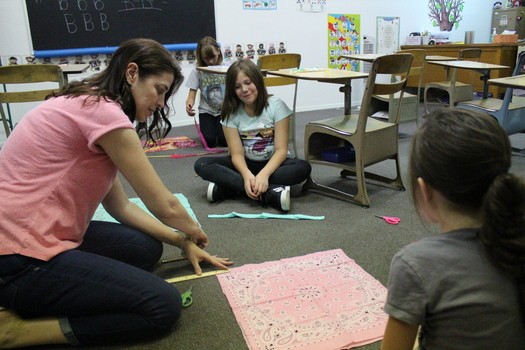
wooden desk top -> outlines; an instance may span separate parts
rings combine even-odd
[[[226,74],[229,67],[230,66],[224,65],[216,65],[214,66],[208,66],[200,67],[196,67],[197,70],[209,73],[218,74]]]
[[[502,47],[515,47],[523,45],[523,43],[477,43],[475,44],[450,44],[428,45],[401,45],[400,48],[403,49],[436,49],[445,48],[443,49],[450,48],[479,48]]]
[[[504,69],[511,68],[508,66],[500,65],[480,62],[463,60],[461,61],[457,60],[449,61],[441,61],[429,61],[430,64],[441,65],[446,67],[463,69],[482,70],[487,70]]]
[[[365,78],[369,74],[347,70],[343,70],[327,68],[311,69],[305,68],[303,69],[284,69],[272,71],[268,71],[267,73],[273,75],[288,77],[299,79],[308,80],[314,80],[322,82],[327,82],[344,83],[349,80],[359,78]]]
[[[438,55],[428,55],[424,58],[428,61],[448,61],[457,60],[457,58],[453,57]]]
[[[59,65],[64,73],[67,74],[79,74],[84,72],[91,66],[88,64],[68,64],[64,65]]]
[[[354,60],[359,60],[367,62],[371,62],[378,58],[379,57],[384,56],[384,54],[351,54],[347,55],[341,55],[340,57],[349,59]]]
[[[507,77],[491,79],[488,80],[488,83],[494,85],[505,87],[524,89],[525,89],[525,75],[517,75],[515,76]]]

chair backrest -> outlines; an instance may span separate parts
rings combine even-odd
[[[301,61],[301,55],[294,53],[286,53],[282,54],[277,54],[260,56],[257,61],[257,64],[261,70],[273,70],[293,68],[299,68]],[[266,87],[275,86],[281,86],[295,84],[297,79],[283,77],[273,76],[265,76],[264,80]]]
[[[400,100],[403,96],[403,89],[406,84],[413,58],[412,53],[396,53],[379,57],[373,61],[363,96],[357,129],[357,132],[364,132],[366,128],[366,122],[368,117],[372,114],[378,111],[381,107],[374,103],[373,95],[392,95],[400,91]],[[398,77],[395,81],[381,82],[376,79],[379,74]],[[391,119],[395,124],[399,124],[399,115],[401,103],[399,102],[395,118]]]
[[[10,131],[13,127],[12,123],[11,116],[5,113],[3,104],[42,101],[50,94],[64,85],[64,76],[59,65],[45,64],[28,64],[26,65],[18,65],[4,66],[0,67],[0,84],[4,86],[4,91],[0,93],[0,115],[4,125],[6,136],[9,136]],[[58,83],[56,87],[51,89],[46,87],[44,90],[40,84],[32,85],[34,83],[45,83],[52,82]],[[15,88],[11,88],[13,85],[19,85]]]
[[[13,84],[27,84],[47,82],[54,82],[58,83],[57,88],[49,89],[43,89],[33,90],[31,86],[24,86],[24,91],[0,92],[0,103],[11,103],[26,102],[43,101],[45,97],[58,88],[61,88],[64,84],[64,78],[60,66],[49,64],[28,64],[26,65],[13,65],[0,67],[0,84],[8,85]]]
[[[397,53],[409,53],[413,55],[413,58],[409,73],[409,79],[412,77],[417,78],[418,95],[419,97],[419,91],[421,88],[422,83],[424,74],[424,69],[426,62],[427,51],[424,49],[409,49],[405,50],[401,50]]]
[[[458,60],[460,60],[479,61],[480,59],[482,50],[478,48],[471,48],[467,49],[459,50],[458,55]]]
[[[518,54],[516,64],[512,73],[512,76],[520,75],[523,68],[525,64],[525,51],[523,51]],[[509,87],[510,88],[506,88],[506,89],[501,109],[504,110],[508,110],[508,108],[512,100],[514,92],[514,89]]]
[[[283,54],[276,54],[260,56],[257,61],[257,64],[262,71],[269,70],[300,68],[301,59],[301,55],[296,53],[285,53]],[[289,136],[289,143],[293,143],[292,145],[295,157],[297,155],[297,149],[295,143],[296,138],[295,133],[296,128],[295,125],[296,97],[297,99],[297,79],[275,76],[264,76],[264,82],[266,87],[294,85],[293,101],[291,107],[294,114],[290,119]]]

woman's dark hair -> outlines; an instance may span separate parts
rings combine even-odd
[[[227,119],[240,108],[243,104],[236,95],[236,82],[238,74],[242,72],[250,79],[255,86],[258,92],[256,103],[255,114],[258,117],[268,105],[268,93],[265,86],[263,76],[259,67],[249,59],[241,59],[233,63],[228,69],[225,81],[225,95],[221,113],[221,117],[224,121]]]
[[[511,165],[511,148],[508,136],[495,119],[489,115],[458,108],[449,108],[436,111],[428,115],[423,124],[414,136],[409,166],[413,199],[417,206],[416,182],[420,176],[433,188],[437,190],[447,199],[454,210],[481,216],[482,224],[478,236],[495,265],[507,274],[516,279],[520,292],[522,305],[525,314],[525,184],[522,179],[508,172]]]
[[[126,41],[115,51],[107,68],[99,73],[79,81],[73,81],[52,96],[68,96],[72,97],[88,95],[84,104],[95,103],[102,98],[118,102],[132,123],[135,121],[136,107],[129,84],[126,79],[126,70],[129,64],[133,62],[138,66],[140,79],[165,73],[170,73],[175,77],[166,95],[164,108],[155,111],[149,127],[144,123],[139,123],[137,130],[147,129],[147,139],[153,139],[152,131],[164,129],[162,138],[170,131],[171,125],[167,117],[169,113],[168,99],[177,91],[184,79],[181,69],[167,49],[159,43],[151,39],[137,38]]]
[[[203,60],[215,57],[216,51],[217,49],[219,53],[219,59],[217,64],[221,64],[223,60],[223,55],[220,46],[215,39],[209,36],[206,36],[200,40],[197,46],[196,52],[197,64],[198,67],[202,67],[207,66],[206,62]]]

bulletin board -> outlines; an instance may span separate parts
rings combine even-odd
[[[79,54],[91,54],[83,49],[114,47],[131,38],[142,37],[154,39],[165,45],[179,44],[177,45],[192,44],[192,49],[203,36],[216,36],[214,0],[177,0],[163,1],[159,0],[137,1],[95,0],[88,1],[66,0],[25,0],[28,17],[33,48],[37,57],[47,53],[48,56],[63,56]],[[105,53],[105,51],[98,49],[97,53]]]

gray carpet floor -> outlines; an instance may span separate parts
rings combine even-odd
[[[367,272],[386,286],[390,261],[394,253],[403,246],[424,236],[437,233],[436,228],[425,223],[416,215],[412,205],[409,191],[398,191],[373,185],[368,186],[371,206],[366,208],[321,195],[302,191],[300,185],[292,188],[292,212],[311,215],[325,215],[325,221],[315,221],[220,219],[210,219],[207,214],[223,214],[235,211],[245,213],[261,213],[261,207],[253,201],[245,199],[229,200],[216,204],[209,203],[206,199],[207,183],[196,176],[193,170],[194,157],[176,159],[154,158],[150,160],[171,192],[184,194],[188,199],[192,208],[210,239],[209,253],[232,258],[236,266],[259,263],[298,256],[321,251],[340,248]],[[206,349],[229,350],[243,350],[248,348],[227,300],[220,287],[217,278],[213,276],[195,280],[176,283],[176,287],[183,291],[193,284],[194,304],[184,310],[178,324],[168,336],[158,340],[139,344],[99,347],[89,349],[176,349],[195,350]],[[399,145],[404,183],[409,187],[406,174],[408,148],[416,126],[414,122],[401,124]],[[321,183],[334,184],[343,188],[355,186],[353,181],[340,179],[338,170],[314,166],[313,177]],[[304,125],[308,121],[341,114],[341,109],[298,113],[297,125],[300,154],[302,154]],[[156,273],[166,278],[192,274],[193,270],[186,261],[159,265]],[[187,136],[198,141],[196,130],[193,126],[175,128],[169,136]],[[513,171],[525,177],[525,157],[515,154],[513,158]],[[399,225],[388,225],[373,214],[401,217]],[[388,161],[374,168],[384,174],[393,174],[394,164]],[[179,257],[179,249],[166,246],[164,258]],[[525,135],[518,135],[512,138],[514,146],[523,147]],[[377,342],[360,348],[366,350],[379,349],[381,343]],[[135,197],[133,190],[127,186],[129,197]],[[64,347],[39,347],[45,349],[58,349]],[[277,212],[269,207],[264,211]],[[191,153],[203,151],[192,149]],[[205,271],[212,270],[206,266]]]

